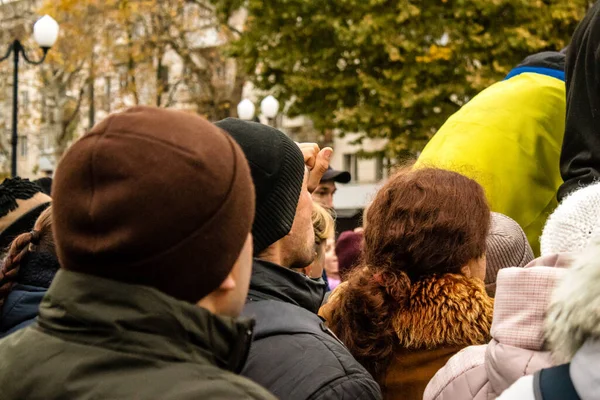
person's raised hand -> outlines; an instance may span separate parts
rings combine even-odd
[[[311,194],[318,186],[323,175],[327,171],[333,150],[329,147],[326,147],[322,149],[315,143],[297,143],[303,154],[305,164],[309,170],[308,189]]]

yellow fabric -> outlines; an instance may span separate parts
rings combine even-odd
[[[427,145],[418,160],[416,166],[430,166],[452,170],[473,178],[484,187],[492,210],[510,216],[522,226],[535,253],[539,256],[539,240],[545,221],[557,205],[556,194],[562,182],[559,167],[559,160],[565,125],[565,83],[558,79],[535,73],[525,73],[495,84],[483,91],[464,106],[445,123]]]

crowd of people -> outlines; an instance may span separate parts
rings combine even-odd
[[[0,399],[391,399],[426,400],[597,399],[600,392],[600,372],[593,367],[600,358],[600,184],[596,159],[600,159],[600,2],[590,9],[567,50],[533,55],[509,74],[508,78],[488,88],[449,119],[415,163],[399,166],[372,198],[356,231],[336,232],[333,202],[337,185],[350,182],[350,174],[330,167],[333,149],[310,143],[297,143],[271,126],[230,118],[213,123],[191,113],[141,106],[110,115],[74,144],[63,157],[52,180],[5,179],[0,189]]]

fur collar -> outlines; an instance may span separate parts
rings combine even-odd
[[[576,353],[588,339],[596,340],[600,338],[600,282],[600,270],[599,266],[600,252],[600,238],[596,238],[585,251],[578,255],[562,281],[554,291],[552,301],[547,313],[545,323],[545,338],[553,354],[554,360],[557,364],[570,362]]]
[[[493,313],[493,299],[487,295],[482,281],[455,274],[446,274],[439,276],[429,277],[417,282],[412,283],[410,298],[405,307],[402,307],[394,317],[393,324],[401,346],[406,349],[430,349],[442,346],[465,346],[485,344],[491,339],[490,332]]]

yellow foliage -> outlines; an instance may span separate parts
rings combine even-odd
[[[400,61],[402,58],[398,49],[399,48],[393,47],[392,47],[388,49],[388,51],[389,57],[391,61]]]
[[[416,57],[416,61],[420,63],[431,63],[436,61],[441,60],[449,61],[452,56],[452,50],[447,47],[443,47],[435,45],[431,45],[426,55]]]

